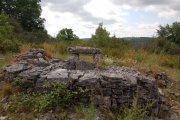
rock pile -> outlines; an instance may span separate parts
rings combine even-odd
[[[158,113],[160,97],[158,90],[157,84],[155,79],[144,76],[139,72],[132,69],[128,67],[117,67],[113,66],[108,68],[104,70],[99,71],[98,69],[90,70],[84,69],[86,70],[69,69],[69,61],[64,61],[54,58],[48,58],[45,54],[43,49],[36,49],[32,48],[28,53],[17,55],[18,60],[11,64],[4,67],[0,70],[0,76],[1,80],[8,81],[12,81],[12,79],[16,77],[25,78],[28,80],[33,82],[34,88],[41,88],[46,82],[50,82],[55,80],[64,82],[69,83],[71,90],[76,90],[80,88],[84,90],[88,89],[88,92],[85,92],[78,95],[76,101],[81,102],[86,104],[92,101],[92,97],[95,104],[100,107],[104,109],[131,107],[133,99],[137,96],[138,100],[138,103],[144,107],[150,103],[154,102],[153,109],[149,111],[155,115],[159,114]]]

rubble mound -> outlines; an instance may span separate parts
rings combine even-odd
[[[131,68],[127,67],[123,67],[111,66],[104,70],[99,70],[95,67],[91,67],[88,69],[86,65],[87,63],[81,65],[81,68],[85,68],[87,69],[77,69],[70,66],[69,61],[73,59],[69,59],[64,61],[54,58],[48,58],[44,53],[44,49],[37,49],[33,48],[27,53],[21,54],[17,56],[18,60],[13,63],[14,64],[7,65],[0,70],[0,76],[1,80],[6,81],[12,81],[15,77],[25,78],[33,83],[33,87],[37,90],[43,86],[47,82],[51,82],[55,80],[64,82],[69,83],[70,88],[73,90],[78,88],[87,89],[91,90],[91,91],[84,93],[78,95],[76,101],[81,102],[87,104],[91,101],[93,95],[94,102],[97,106],[109,109],[114,108],[131,107],[134,97],[138,96],[138,103],[145,107],[146,106],[151,103],[153,103],[152,109],[148,112],[157,116],[159,108],[160,98],[161,98],[158,89],[157,84],[157,80],[154,78],[147,77],[143,75],[139,72]],[[72,67],[74,69],[68,69]]]

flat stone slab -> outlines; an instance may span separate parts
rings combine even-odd
[[[75,46],[77,47],[70,47],[67,49],[70,53],[77,54],[100,54],[101,52],[102,51],[98,48],[86,47]]]

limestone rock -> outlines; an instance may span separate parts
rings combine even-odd
[[[25,78],[31,80],[37,80],[39,76],[42,72],[42,70],[43,72],[42,67],[33,67],[32,69],[26,70],[22,72],[19,74],[18,73],[18,77]]]
[[[101,50],[98,48],[84,47],[77,46],[75,47],[69,47],[67,50],[72,53],[75,53],[82,54],[80,53],[85,54],[90,54],[101,53]]]
[[[4,66],[4,70],[8,72],[9,73],[15,73],[20,72],[27,69],[26,65],[24,64],[15,63],[15,64],[5,67]]]
[[[94,63],[89,62],[85,61],[81,61],[83,60],[76,62],[76,70],[94,70],[96,68],[96,64]]]
[[[67,69],[57,69],[47,74],[47,79],[50,80],[59,80],[67,82],[69,81],[68,74],[68,73]]]

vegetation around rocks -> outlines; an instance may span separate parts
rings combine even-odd
[[[115,35],[111,37],[110,33],[103,27],[103,23],[100,23],[89,41],[83,41],[73,34],[73,30],[65,28],[59,31],[59,33],[56,38],[51,38],[47,33],[43,25],[44,19],[40,18],[41,9],[39,4],[39,0],[33,0],[28,4],[34,5],[36,13],[34,21],[30,18],[27,20],[21,16],[17,19],[15,16],[20,10],[22,13],[30,11],[22,11],[23,7],[25,3],[21,0],[20,3],[4,0],[3,1],[3,9],[1,9],[0,22],[0,68],[6,65],[14,63],[18,58],[14,59],[14,55],[18,53],[24,53],[28,52],[30,48],[42,48],[45,50],[43,54],[47,57],[47,61],[53,57],[63,60],[67,59],[69,55],[67,51],[68,47],[78,46],[97,47],[101,49],[104,57],[104,61],[98,63],[98,68],[102,70],[106,69],[110,65],[131,67],[141,72],[149,77],[155,77],[156,74],[162,72],[166,73],[171,78],[171,82],[164,88],[164,83],[159,82],[160,86],[163,84],[161,88],[165,98],[168,99],[164,102],[167,106],[169,111],[172,111],[178,115],[180,114],[180,101],[179,97],[180,91],[180,34],[179,32],[180,28],[180,23],[175,21],[172,25],[160,26],[158,31],[157,29],[157,37],[147,41],[146,43],[134,46],[128,41],[124,39],[116,37]],[[76,114],[74,118],[78,119],[83,118],[89,120],[93,119],[98,114],[107,114],[107,116],[102,116],[106,119],[125,120],[140,119],[144,119],[147,107],[143,108],[138,105],[136,97],[133,101],[131,107],[125,107],[123,111],[117,111],[113,110],[101,111],[93,103],[89,105],[78,104],[74,106],[72,102],[73,96],[79,93],[66,89],[67,86],[63,83],[57,82],[50,84],[49,82],[43,87],[47,90],[43,92],[36,92],[32,90],[28,80],[19,78],[14,78],[11,83],[2,81],[1,74],[6,74],[2,72],[0,74],[0,117],[4,116],[10,119],[29,119],[42,118],[49,114],[51,115],[55,113],[61,119],[67,119],[69,117],[69,108],[73,109],[72,111]],[[92,56],[86,55],[81,55],[80,59],[92,62]],[[166,113],[167,112],[161,112],[159,116],[164,119],[168,119]],[[77,92],[86,92],[87,90],[81,89]],[[153,71],[152,74],[147,75],[148,71]],[[152,114],[151,119],[156,119]],[[24,23],[25,20],[28,23]],[[13,11],[6,11],[11,10]]]

